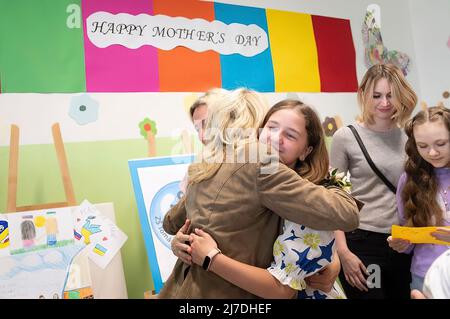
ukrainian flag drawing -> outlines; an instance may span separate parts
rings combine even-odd
[[[107,249],[101,245],[100,244],[96,244],[93,250],[93,252],[101,256],[105,255],[105,254],[107,251]]]

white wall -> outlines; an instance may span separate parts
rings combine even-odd
[[[450,0],[434,0],[430,1],[420,0],[410,0],[410,19],[416,56],[416,64],[418,71],[420,88],[419,101],[425,101],[429,106],[434,105],[443,100],[445,106],[450,108],[450,99],[444,99],[442,95],[444,91],[450,91],[450,48],[446,45],[450,37]]]
[[[361,27],[367,6],[373,2],[381,7],[381,27],[384,44],[390,49],[401,51],[409,55],[412,61],[407,78],[421,99],[432,105],[443,100],[442,91],[450,89],[450,50],[446,45],[450,32],[450,0],[393,0],[285,0],[281,1],[267,0],[217,0],[223,3],[268,8],[348,19],[351,23],[353,39],[356,51],[358,80],[360,80],[366,70],[363,57],[364,49],[361,34]],[[81,128],[70,122],[65,127],[65,140],[74,142],[79,141],[139,138],[137,127],[137,119],[149,110],[151,118],[159,119],[160,136],[169,136],[178,128],[191,125],[184,113],[175,121],[171,116],[167,117],[170,108],[155,108],[150,106],[177,105],[181,110],[189,93],[166,94],[160,93],[116,94],[91,94],[100,101],[101,115],[98,123]],[[21,144],[30,144],[51,143],[49,124],[67,117],[68,104],[73,94],[50,94],[46,95],[22,94],[0,94],[0,146],[9,145],[9,128],[12,123],[18,124],[21,128],[29,128],[30,132],[22,131]],[[345,125],[353,121],[358,112],[355,93],[303,93],[299,92],[298,96],[315,107],[321,117],[340,115]],[[286,93],[271,93],[266,95],[271,104],[286,97]],[[114,124],[113,135],[105,126],[118,121],[120,129]],[[40,107],[27,108],[27,112],[22,112],[22,107],[40,105]],[[55,106],[66,106],[55,112]],[[445,104],[450,108],[450,99],[446,99]],[[36,131],[45,133],[47,135],[35,134]],[[130,116],[136,110],[136,116]],[[124,109],[128,115],[124,116]],[[123,128],[132,128],[127,131]],[[126,109],[120,107],[127,105]]]

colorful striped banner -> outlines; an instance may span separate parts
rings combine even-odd
[[[75,29],[66,28],[66,20],[68,15],[66,11],[69,5],[79,6],[81,0],[44,0],[40,1],[24,0],[16,1],[0,1],[0,57],[1,93],[7,93],[12,92],[16,93],[39,92],[86,92],[83,44],[83,33],[81,28]]]
[[[14,2],[0,1],[0,92],[137,92],[202,92],[214,87],[232,89],[243,86],[263,92],[356,92],[357,86],[355,50],[349,20],[269,9],[264,9],[193,0],[96,0],[58,1],[58,10],[54,10],[54,1],[19,0]],[[208,47],[205,51],[198,52],[188,47],[178,46],[167,51],[147,44],[132,49],[125,44],[115,44],[104,47],[96,46],[88,36],[96,26],[86,24],[87,17],[99,12],[106,12],[110,14],[130,14],[131,18],[144,14],[151,18],[158,15],[191,19],[199,18],[210,22],[259,26],[262,34],[266,33],[269,42],[254,56],[245,56],[239,53],[223,54]],[[80,7],[82,25],[77,29],[67,27],[65,22],[72,18],[67,7],[72,4]],[[21,27],[10,28],[13,24]],[[151,25],[145,30],[150,32]]]
[[[184,47],[178,47],[170,51],[158,50],[159,77],[160,83],[160,91],[205,91],[214,87],[221,87],[220,64],[219,54],[212,51],[196,52]],[[210,2],[187,0],[154,0],[154,15],[161,14],[174,17],[179,16],[185,17],[190,19],[201,18],[210,21],[214,21],[214,3]]]
[[[321,84],[320,92],[355,92],[357,89],[356,64],[355,65],[356,58],[349,20],[339,19],[320,16],[312,16],[312,20],[319,61],[319,69]]]
[[[99,48],[92,44],[87,37],[86,29],[93,26],[86,26],[86,18],[91,14],[98,11],[106,11],[114,14],[121,13],[127,13],[135,15],[142,13],[153,14],[152,0],[135,0],[131,1],[115,0],[82,0],[82,11],[84,34],[85,62],[86,70],[86,86],[88,92],[146,92],[159,91],[158,65],[157,52],[156,48],[149,46],[145,46],[132,50],[116,44],[106,48]]]
[[[320,79],[318,67],[318,58],[311,18],[311,15],[305,14],[288,12],[266,9],[268,22],[275,80],[275,91],[288,92],[294,92],[298,91],[307,92],[320,92]],[[302,88],[302,90],[297,89]]]
[[[222,87],[226,89],[232,89],[244,86],[262,92],[270,92],[274,91],[274,79],[272,63],[272,57],[270,53],[270,43],[269,49],[260,54],[252,57],[246,57],[238,54],[226,55],[220,55],[220,64],[222,68]],[[227,24],[236,23],[241,23],[246,25],[255,24],[259,26],[268,33],[267,23],[265,10],[256,8],[229,5],[216,3],[215,6],[215,15],[216,19]]]

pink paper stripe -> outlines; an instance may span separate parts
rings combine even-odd
[[[137,49],[129,49],[120,45],[113,45],[106,48],[99,48],[93,45],[87,36],[86,29],[92,26],[86,26],[86,18],[93,13],[100,11],[109,12],[113,14],[122,13],[127,13],[135,15],[142,13],[153,14],[153,5],[152,0],[135,0],[131,1],[117,0],[82,0],[82,12],[84,32],[85,63],[86,67],[86,86],[88,92],[159,92],[158,67],[157,48],[146,45]]]

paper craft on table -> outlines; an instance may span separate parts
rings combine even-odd
[[[393,225],[392,228],[392,238],[399,238],[408,240],[412,243],[423,244],[434,244],[449,245],[448,242],[442,241],[435,238],[430,234],[436,231],[438,227],[408,227]],[[450,227],[442,227],[445,228],[450,228]]]
[[[127,240],[127,236],[110,220],[100,213],[98,209],[86,200],[84,200],[79,207],[76,208],[73,213],[74,223],[74,234],[76,242],[81,242],[87,246],[88,254],[90,259],[103,269],[105,268]]]

